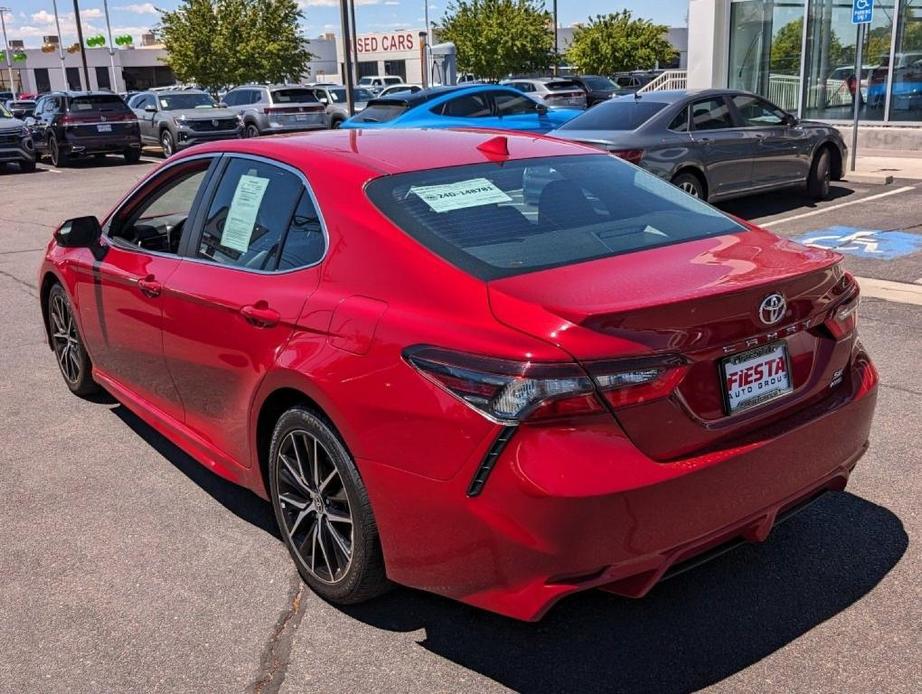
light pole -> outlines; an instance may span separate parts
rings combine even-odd
[[[117,92],[121,91],[118,87],[114,57],[114,47],[107,0],[104,0],[104,9],[106,20],[108,39],[108,49],[110,60],[110,64],[112,76],[112,81],[111,85],[112,91]]]
[[[559,76],[559,58],[558,35],[558,23],[557,0],[553,0],[553,34],[554,56],[554,61],[553,72],[555,76]]]
[[[53,0],[53,7],[57,32],[58,46],[58,50],[64,84],[65,89],[69,88],[66,71],[64,50],[63,45],[63,40],[61,33],[59,18],[57,7],[56,0]]]
[[[340,8],[343,45],[343,68],[347,102],[347,107],[351,117],[354,113],[354,99],[352,73],[352,66],[349,13],[348,0],[340,0]]]
[[[10,8],[4,7],[0,7],[0,27],[2,27],[3,38],[6,60],[10,83],[10,89],[12,92],[14,97],[18,94],[15,86],[8,40],[5,25],[5,14],[8,12],[12,12]]]
[[[85,88],[88,92],[90,89],[90,82],[85,48],[82,29],[82,23],[80,15],[78,0],[73,0],[76,25],[84,75],[85,84]]]
[[[425,38],[425,47],[424,54],[425,62],[422,74],[425,86],[431,87],[431,65],[432,61],[431,54],[431,39],[429,15],[429,4],[430,0],[424,0],[424,19],[426,27]]]

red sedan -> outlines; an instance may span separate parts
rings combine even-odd
[[[41,304],[48,338],[69,389],[81,396],[100,386],[211,470],[271,500],[285,542],[305,582],[328,600],[347,604],[375,596],[393,582],[432,591],[516,618],[535,621],[561,596],[592,587],[639,598],[661,579],[742,540],[764,541],[776,521],[827,490],[841,490],[867,445],[878,376],[856,333],[857,285],[833,252],[804,247],[725,215],[644,171],[592,148],[541,137],[480,131],[351,131],[214,143],[173,156],[132,190],[105,219],[75,218],[56,230],[40,269]]]

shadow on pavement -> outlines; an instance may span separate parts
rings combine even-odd
[[[117,404],[111,411],[188,478],[231,512],[237,516],[281,540],[271,505],[248,490],[222,478],[210,471],[176,446],[121,404]]]
[[[761,194],[718,203],[717,207],[726,212],[747,220],[771,216],[793,211],[808,211],[821,208],[818,204],[795,189],[787,189],[776,192]],[[849,188],[835,183],[831,186],[829,196],[825,202],[832,202],[841,201],[857,192]]]
[[[720,681],[767,656],[854,603],[873,588],[901,558],[909,542],[900,520],[890,511],[846,492],[829,494],[775,530],[767,544],[743,547],[706,565],[658,585],[646,598],[632,602],[599,592],[582,593],[560,602],[540,624],[520,623],[424,593],[400,589],[369,603],[345,608],[346,613],[374,627],[402,632],[425,629],[421,647],[518,691],[610,691],[681,692],[695,690]]]

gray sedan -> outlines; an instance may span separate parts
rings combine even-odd
[[[804,187],[811,197],[822,199],[828,195],[830,180],[840,180],[846,158],[846,147],[838,130],[827,124],[800,120],[757,95],[733,90],[683,90],[653,92],[641,95],[616,97],[593,108],[550,133],[554,137],[592,144],[645,168],[676,185],[693,196],[713,201],[788,187]]]

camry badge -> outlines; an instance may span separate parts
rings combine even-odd
[[[778,322],[784,317],[786,310],[786,299],[779,293],[775,292],[765,297],[762,301],[759,307],[759,317],[762,322],[767,325],[772,325]]]

